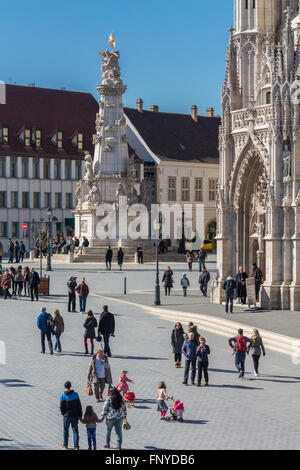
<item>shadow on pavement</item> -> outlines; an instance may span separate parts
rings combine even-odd
[[[154,399],[135,399],[135,403],[150,403],[148,404],[152,403],[156,404],[156,400]]]
[[[259,377],[267,377],[278,378],[289,379],[300,380],[300,377],[285,376],[281,376],[268,374],[259,374]]]
[[[184,418],[183,423],[188,424],[205,424],[209,422],[206,420],[193,420],[185,419]]]
[[[258,387],[252,387],[244,385],[231,385],[227,384],[219,385],[211,385],[210,383],[209,387],[205,387],[208,388],[213,388],[211,387],[218,388],[231,388],[236,389],[253,390],[264,390],[264,388]]]
[[[151,409],[151,407],[145,406],[136,406],[135,404],[134,408],[139,409]]]
[[[168,361],[170,359],[166,358],[153,357],[135,356],[117,355],[113,355],[114,358],[122,359],[145,360],[166,360]]]
[[[289,384],[300,383],[300,381],[294,380],[283,380],[265,379],[258,377],[254,378],[250,378],[247,380],[252,381],[258,381],[256,380],[268,382],[281,383]]]
[[[32,385],[28,384],[22,380],[15,379],[1,379],[0,382],[0,384],[2,384],[6,387],[33,387]]]

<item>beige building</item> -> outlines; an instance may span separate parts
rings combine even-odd
[[[160,112],[158,106],[152,106],[149,112],[143,109],[143,103],[140,98],[137,102],[137,109],[124,108],[127,123],[126,132],[129,145],[144,164],[154,163],[156,170],[156,199],[158,204],[179,204],[182,210],[176,225],[180,225],[180,233],[176,234],[174,218],[171,218],[171,245],[177,249],[182,233],[182,223],[184,208],[184,204],[193,204],[193,220],[195,217],[195,207],[198,206],[197,210],[201,220],[199,227],[198,239],[193,246],[195,250],[205,238],[214,239],[216,231],[216,198],[219,169],[218,140],[218,130],[220,123],[220,118],[214,116],[213,108],[207,108],[207,116],[198,116],[196,106],[192,106],[190,114],[180,114]],[[188,238],[188,234],[184,235]]]
[[[222,93],[223,114],[220,135],[220,182],[217,204],[217,244],[219,281],[237,272],[238,266],[242,266],[250,274],[253,261],[257,263],[263,271],[264,283],[261,293],[262,305],[266,308],[300,310],[300,110],[299,106],[300,70],[300,27],[299,4],[298,0],[235,0],[235,27],[230,30],[230,41],[227,52],[227,71]],[[219,284],[214,290],[213,297],[216,302],[222,301],[224,293]]]

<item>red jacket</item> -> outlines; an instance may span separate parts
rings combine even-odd
[[[84,284],[80,283],[76,288],[75,291],[79,293],[77,294],[81,297],[87,297],[89,293],[89,289],[87,285],[88,284]]]

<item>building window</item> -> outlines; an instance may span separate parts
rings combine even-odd
[[[48,160],[44,160],[44,179],[50,179],[50,161]]]
[[[78,150],[82,150],[83,148],[83,134],[82,132],[78,132],[77,139],[77,144]]]
[[[11,208],[18,208],[18,192],[16,191],[12,191],[11,194]]]
[[[81,180],[82,178],[82,171],[81,160],[80,162],[76,162],[76,178],[77,180]]]
[[[19,226],[18,222],[12,222],[12,234],[11,232],[12,237],[20,238],[19,237]]]
[[[56,225],[56,233],[57,235],[61,235],[62,231],[62,224],[61,222],[57,222]]]
[[[217,179],[209,179],[209,201],[216,201],[216,197],[217,183]]]
[[[17,161],[15,157],[11,157],[10,160],[10,177],[15,178],[17,177]]]
[[[41,142],[42,134],[40,129],[36,129],[35,132],[35,146],[37,147],[41,147]]]
[[[56,160],[54,163],[54,179],[61,179],[61,162]]]
[[[71,180],[72,178],[72,170],[71,161],[65,161],[65,179],[67,180]]]
[[[29,208],[29,192],[22,192],[22,208]]]
[[[24,144],[26,147],[30,147],[31,145],[31,129],[29,128],[25,128],[24,135]]]
[[[176,177],[169,177],[168,180],[168,200],[171,201],[176,201]]]
[[[0,191],[0,208],[6,208],[6,192],[4,191]]]
[[[45,192],[44,195],[44,207],[47,208],[52,208],[51,193],[49,192]]]
[[[3,126],[2,129],[2,142],[4,145],[9,143],[9,130],[8,126]]]
[[[26,158],[22,158],[22,164],[21,169],[22,167],[21,176],[23,178],[28,178],[28,172],[29,166],[28,159]]]
[[[72,209],[72,203],[73,205],[72,197],[72,193],[66,193],[66,209]]]
[[[33,178],[38,179],[40,178],[40,167],[39,160],[35,159],[34,161],[33,159]]]
[[[33,195],[33,208],[40,208],[40,192],[34,192]]]
[[[203,202],[203,191],[202,182],[202,178],[195,178],[195,201],[201,202],[202,200]]]
[[[55,208],[57,208],[61,209],[62,206],[61,201],[61,193],[55,193]]]
[[[57,134],[57,146],[59,149],[63,148],[63,133],[62,131],[58,131]]]
[[[3,238],[7,238],[7,222],[0,222],[0,237]]]
[[[181,197],[182,201],[189,201],[190,199],[190,179],[185,177],[181,179]]]
[[[6,175],[6,162],[5,157],[0,157],[0,177],[5,177]]]

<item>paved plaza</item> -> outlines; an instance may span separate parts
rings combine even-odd
[[[300,449],[300,371],[288,355],[267,350],[267,356],[261,359],[261,376],[254,378],[251,357],[247,356],[245,380],[239,380],[233,364],[233,357],[227,338],[203,331],[211,348],[210,367],[210,387],[183,386],[183,369],[174,369],[170,338],[171,330],[177,320],[176,311],[196,312],[222,317],[224,307],[211,304],[200,296],[197,270],[188,275],[191,282],[190,295],[184,300],[179,285],[181,274],[186,271],[186,264],[174,264],[175,288],[170,298],[165,298],[162,291],[162,304],[174,312],[174,320],[166,321],[135,304],[153,305],[154,265],[131,265],[123,272],[105,272],[103,265],[55,265],[51,277],[51,297],[41,297],[39,302],[31,302],[27,299],[0,300],[1,329],[0,340],[5,341],[7,349],[7,364],[0,366],[0,421],[1,425],[0,449],[58,449],[62,442],[62,419],[58,407],[64,381],[70,380],[80,396],[83,407],[91,403],[99,415],[102,409],[102,403],[96,405],[94,396],[88,397],[85,392],[87,370],[89,359],[83,353],[84,314],[67,312],[66,283],[68,277],[76,272],[79,280],[84,276],[91,292],[87,306],[95,312],[98,320],[103,304],[108,303],[110,309],[116,316],[116,337],[111,340],[113,356],[110,360],[114,384],[118,381],[120,371],[125,368],[129,377],[136,382],[132,388],[136,395],[136,407],[128,410],[128,420],[133,428],[123,434],[123,449]],[[63,353],[40,355],[40,340],[36,319],[42,306],[46,306],[50,313],[59,308],[65,320],[65,332],[62,336]],[[184,424],[160,422],[155,402],[157,383],[162,380],[167,383],[167,391],[185,403]],[[275,332],[284,325],[282,333],[297,337],[298,313],[289,312],[291,317],[286,316],[286,312],[258,312],[252,318],[253,324]],[[250,315],[235,307],[234,320],[252,325]],[[104,448],[105,426],[102,422],[97,429],[98,449]],[[87,449],[86,428],[80,424],[80,448]],[[128,295],[123,295],[124,275],[127,279]],[[214,275],[214,264],[210,263],[209,268]]]

